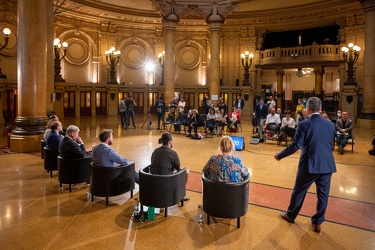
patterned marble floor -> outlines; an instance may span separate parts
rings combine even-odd
[[[110,198],[110,206],[106,207],[104,199],[99,197],[93,204],[86,199],[86,184],[78,184],[73,187],[73,191],[69,193],[66,186],[60,189],[56,174],[51,179],[43,169],[43,161],[37,153],[1,153],[0,158],[0,239],[3,249],[101,249],[105,248],[120,249],[316,249],[375,249],[375,194],[374,190],[375,166],[375,157],[366,154],[375,131],[364,129],[355,129],[356,140],[353,154],[348,150],[342,155],[334,154],[338,170],[333,176],[326,222],[322,226],[322,234],[314,233],[310,227],[310,218],[315,208],[315,187],[311,187],[301,212],[292,226],[278,217],[278,211],[286,209],[294,182],[298,162],[299,152],[279,162],[273,160],[273,155],[285,147],[272,141],[256,145],[249,144],[252,133],[251,121],[245,118],[242,132],[235,135],[245,137],[246,145],[245,150],[235,152],[249,169],[251,176],[248,213],[241,219],[241,229],[236,229],[236,220],[214,218],[211,225],[197,224],[197,206],[202,201],[201,186],[201,169],[211,155],[218,153],[219,137],[205,138],[199,141],[189,139],[183,134],[174,134],[174,149],[179,154],[182,165],[192,170],[187,187],[187,192],[191,199],[182,207],[175,206],[170,208],[168,219],[159,214],[155,220],[147,221],[142,225],[138,225],[130,220],[133,209],[129,193]],[[74,124],[80,127],[82,137],[88,149],[99,142],[97,135],[102,128],[110,128],[114,130],[114,142],[112,147],[126,158],[135,161],[137,169],[149,165],[152,151],[158,146],[157,141],[161,135],[160,131],[141,128],[145,117],[137,116],[137,129],[122,130],[118,125],[119,117],[103,117],[72,119],[62,119],[64,127]],[[6,145],[6,137],[0,137],[0,146]]]

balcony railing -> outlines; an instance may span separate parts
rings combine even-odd
[[[271,65],[280,64],[290,63],[309,62],[332,62],[341,61],[341,51],[339,45],[328,45],[330,44],[323,45],[317,45],[306,46],[302,46],[287,48],[280,48],[270,49],[262,51],[257,51],[256,64],[259,65],[266,65],[273,64]]]

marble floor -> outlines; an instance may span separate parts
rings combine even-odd
[[[354,129],[356,137],[353,154],[348,148],[343,156],[333,152],[338,170],[333,176],[328,208],[326,216],[327,221],[322,224],[322,231],[319,235],[311,230],[310,217],[314,212],[316,198],[314,185],[310,189],[301,212],[293,226],[278,217],[279,211],[287,208],[297,169],[299,152],[277,163],[272,156],[286,146],[268,140],[262,144],[249,144],[252,134],[252,128],[249,117],[245,117],[242,126],[242,132],[234,134],[245,137],[246,145],[245,150],[233,152],[240,157],[251,174],[248,214],[241,218],[241,229],[236,229],[236,220],[213,218],[210,225],[197,223],[197,207],[202,201],[201,169],[211,155],[216,154],[220,137],[206,138],[199,140],[188,139],[184,133],[174,135],[174,150],[179,154],[182,165],[191,171],[187,185],[187,193],[191,199],[182,207],[174,206],[169,209],[167,219],[161,214],[141,225],[135,223],[130,219],[133,211],[133,201],[129,193],[110,198],[110,204],[106,208],[104,199],[97,196],[94,202],[88,201],[86,184],[75,184],[70,194],[66,185],[60,189],[56,173],[51,179],[43,168],[43,162],[39,152],[27,153],[17,153],[9,152],[3,147],[0,154],[0,241],[3,249],[206,249],[375,249],[375,157],[367,154],[374,131],[367,129]],[[114,139],[112,147],[124,157],[135,162],[137,170],[148,165],[153,151],[158,146],[157,142],[162,133],[158,130],[142,128],[145,116],[137,116],[137,129],[122,130],[119,125],[119,116],[106,117],[82,118],[75,119],[69,118],[62,119],[63,127],[74,124],[81,128],[80,134],[87,148],[99,143],[98,134],[102,128],[110,128],[114,130]],[[6,146],[6,139],[1,132],[0,146]],[[138,186],[134,195],[138,197]],[[157,124],[154,116],[152,124]]]

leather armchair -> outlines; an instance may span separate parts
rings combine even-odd
[[[132,163],[126,166],[116,167],[105,167],[95,166],[92,162],[90,165],[91,170],[90,183],[91,200],[94,201],[94,196],[106,197],[106,207],[109,203],[109,196],[115,196],[120,195],[129,191],[131,192],[131,199],[133,196],[133,191],[135,187],[135,163]]]
[[[43,139],[41,139],[41,159],[44,159],[44,147],[46,147],[46,141]]]
[[[48,171],[46,172],[49,173],[50,177],[51,179],[52,177],[52,171],[54,170],[58,170],[58,159],[59,151],[57,150],[50,149],[46,147],[43,148],[44,152],[44,169]]]
[[[202,174],[203,190],[203,210],[207,215],[207,224],[210,225],[210,216],[221,218],[237,218],[237,228],[240,228],[240,217],[246,214],[248,210],[249,181],[249,176],[244,181],[240,182],[219,182],[208,179]]]
[[[186,169],[182,169],[176,173],[168,175],[158,175],[149,173],[150,165],[141,169],[139,173],[140,177],[139,190],[140,201],[141,205],[150,206],[158,208],[165,208],[165,218],[168,215],[167,208],[176,204],[180,201],[182,207],[184,202],[183,199],[186,194]]]
[[[60,156],[58,156],[58,179],[60,183],[60,187],[62,187],[62,184],[69,184],[69,192],[71,192],[71,184],[86,182],[88,183],[90,180],[90,164],[92,161],[92,157],[88,157],[75,159],[67,159]]]

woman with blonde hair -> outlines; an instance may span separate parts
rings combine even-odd
[[[204,167],[202,171],[207,179],[211,179],[215,181],[226,182],[239,182],[245,179],[248,175],[248,169],[243,165],[241,159],[238,157],[230,155],[234,149],[234,144],[232,138],[228,136],[223,136],[220,141],[219,146],[219,150],[222,154],[212,156],[209,160]]]

